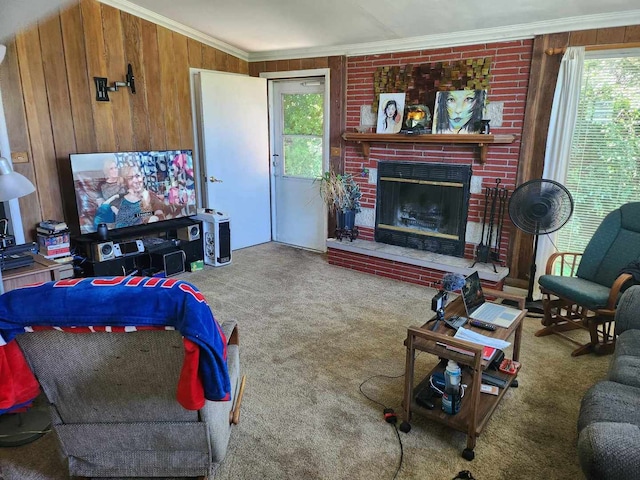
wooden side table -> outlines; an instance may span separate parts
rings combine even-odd
[[[29,266],[6,270],[2,272],[3,287],[5,292],[27,285],[40,282],[45,282],[73,277],[73,265],[70,263],[58,263],[47,259],[41,255],[30,253],[34,258],[34,263]]]
[[[491,374],[503,379],[507,382],[505,388],[501,388],[497,396],[481,394],[480,390],[482,373],[488,366],[490,361],[482,359],[482,346],[453,338],[454,331],[441,322],[434,332],[430,330],[433,324],[429,322],[421,327],[409,327],[405,343],[406,351],[405,386],[403,402],[403,421],[399,429],[407,434],[411,428],[410,423],[413,412],[419,413],[423,416],[467,434],[467,446],[461,454],[467,460],[473,460],[476,440],[493,412],[510,386],[514,385],[516,377],[496,371]],[[417,404],[415,398],[422,389],[429,388],[429,380],[432,373],[443,371],[447,360],[455,360],[463,368],[462,383],[468,385],[460,410],[455,416],[447,414],[437,407],[430,410]],[[513,361],[519,359],[522,330],[522,322],[526,315],[523,298],[515,297],[496,290],[485,289],[485,295],[492,297],[506,298],[518,301],[518,308],[524,311],[513,321],[509,328],[497,328],[495,332],[477,331],[484,335],[503,340],[510,339],[513,335]],[[420,350],[437,356],[442,360],[414,389],[415,356]],[[465,312],[462,298],[458,297],[445,307],[445,319],[455,314],[464,316]],[[473,354],[467,355],[447,349],[447,346],[461,348]],[[475,328],[467,325],[466,328]]]

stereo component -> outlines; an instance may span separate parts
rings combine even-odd
[[[114,246],[113,242],[109,241],[94,244],[94,260],[98,262],[102,262],[116,258]]]
[[[133,240],[125,242],[118,243],[113,245],[114,251],[114,256],[117,257],[126,256],[132,254],[144,253],[145,248],[143,240]]]
[[[177,229],[177,235],[178,239],[186,241],[192,241],[200,239],[200,226],[197,224],[188,226]]]

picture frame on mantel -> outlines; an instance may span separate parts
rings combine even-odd
[[[476,134],[481,132],[486,100],[486,90],[455,90],[451,91],[437,91],[434,109],[432,133],[437,134]]]
[[[399,133],[402,127],[405,101],[405,93],[384,93],[380,95],[378,111],[378,119],[376,133],[393,134]]]

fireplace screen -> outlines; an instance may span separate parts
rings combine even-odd
[[[471,170],[471,166],[408,162],[379,162],[378,169],[375,240],[380,242],[455,256],[464,256],[465,237]]]

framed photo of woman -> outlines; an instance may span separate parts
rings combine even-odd
[[[456,91],[440,91],[436,93],[433,121],[432,133],[439,134],[462,134],[479,133],[484,112],[486,97],[486,90],[458,90]]]
[[[380,95],[378,111],[378,116],[376,133],[381,133],[394,134],[401,131],[404,110],[405,98],[405,93],[384,93]]]

